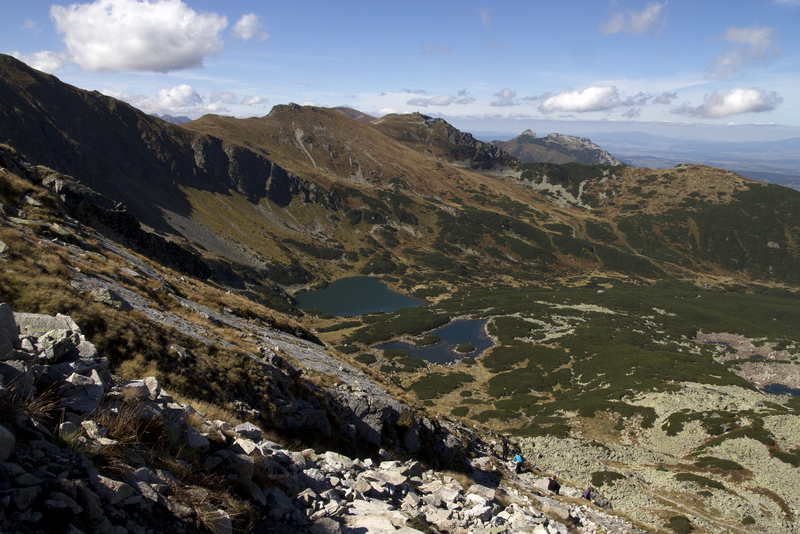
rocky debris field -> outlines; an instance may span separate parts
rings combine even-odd
[[[795,488],[800,484],[800,475],[796,467],[771,455],[771,446],[786,451],[800,448],[800,423],[795,416],[776,414],[775,407],[780,397],[732,386],[718,387],[696,384],[684,384],[680,391],[643,394],[636,404],[653,407],[659,417],[650,429],[631,424],[616,442],[546,436],[520,440],[521,449],[536,467],[578,484],[591,485],[593,480],[603,480],[605,484],[597,488],[613,503],[614,509],[646,524],[662,526],[678,511],[698,528],[702,527],[708,532],[749,532],[792,533],[797,531],[796,519],[800,504]],[[747,433],[706,446],[712,438],[700,422],[728,412],[746,414],[763,419],[763,426],[775,437],[767,440],[761,434]],[[686,412],[687,405],[701,415],[698,420],[686,423],[681,431],[669,435],[664,426],[671,414]],[[738,424],[747,429],[749,415],[742,415]],[[704,466],[700,458],[713,459]]]
[[[432,471],[413,459],[394,461],[383,450],[377,458],[353,459],[333,451],[291,450],[269,439],[276,437],[247,422],[233,426],[224,420],[212,420],[188,405],[178,404],[153,377],[124,382],[110,372],[107,359],[99,355],[70,317],[15,313],[3,303],[0,307],[0,401],[5,415],[0,426],[0,531],[26,533],[123,533],[196,532],[232,533],[248,525],[252,532],[310,532],[314,534],[378,532],[495,532],[548,534],[574,532],[642,532],[626,521],[579,497],[581,491],[564,485],[560,496],[546,490],[547,477],[529,472],[511,476],[489,448],[474,451],[471,476]]]

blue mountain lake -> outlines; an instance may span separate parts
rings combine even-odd
[[[800,396],[800,389],[796,389],[780,384],[775,383],[766,385],[761,389],[765,392],[770,394],[781,395],[789,395],[795,397]]]
[[[413,356],[435,364],[447,364],[464,357],[477,357],[494,345],[493,341],[486,331],[486,325],[489,319],[470,320],[458,320],[428,334],[441,336],[441,340],[434,345],[419,348],[412,343],[404,341],[396,341],[380,344],[373,347],[380,350],[393,349],[407,351]],[[454,352],[454,347],[461,343],[469,343],[476,349],[470,354],[462,354]]]
[[[427,303],[392,290],[383,282],[378,277],[360,276],[341,279],[331,283],[324,289],[302,293],[295,296],[296,305],[297,309],[312,309],[316,308],[323,312],[340,317],[347,317],[376,312],[390,313],[400,309],[421,306]]]

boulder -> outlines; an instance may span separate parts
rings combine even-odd
[[[274,520],[278,520],[288,514],[291,514],[296,508],[290,499],[278,488],[272,488],[264,492],[265,504],[269,511],[268,514]]]
[[[97,302],[98,302],[117,308],[123,311],[130,311],[135,309],[116,292],[104,287],[91,291],[91,298]]]
[[[331,487],[328,479],[324,473],[318,469],[310,468],[298,473],[298,481],[305,487],[310,488],[318,494],[323,492]]]
[[[21,349],[21,343],[19,335],[19,328],[15,319],[13,311],[6,303],[0,303],[0,336],[10,342],[13,348]]]
[[[233,529],[231,517],[223,510],[219,509],[209,515],[204,520],[204,525],[214,534],[233,534]]]
[[[49,315],[29,313],[14,312],[15,321],[19,328],[19,332],[23,335],[28,335],[37,338],[53,330],[67,330],[80,334],[80,329],[70,317],[59,314],[54,317]]]
[[[80,338],[78,334],[66,329],[56,329],[47,332],[38,338],[38,346],[40,355],[44,356],[48,363],[57,363],[64,356],[77,347],[80,342]]]
[[[321,519],[309,528],[309,532],[312,534],[341,534],[342,532],[341,525],[333,519],[325,517]]]
[[[261,439],[262,435],[262,430],[255,425],[249,422],[245,422],[235,427],[234,431],[242,437],[251,440],[257,441]]]
[[[467,495],[473,494],[478,495],[484,498],[485,500],[490,502],[495,499],[496,493],[494,489],[478,484],[474,484],[467,489]]]
[[[62,405],[71,409],[77,412],[90,413],[97,409],[100,405],[103,399],[105,392],[103,382],[96,370],[93,370],[91,376],[87,377],[76,373],[71,374],[66,380],[61,390],[61,394],[65,397],[61,402]]]
[[[0,332],[0,360],[16,359],[14,356],[14,349],[11,342]]]
[[[138,496],[138,492],[131,486],[123,482],[119,481],[100,475],[94,475],[90,480],[101,499],[111,505],[120,503],[131,497]]]
[[[8,430],[4,426],[0,425],[0,461],[5,461],[8,459],[16,444],[16,440],[14,435]]]

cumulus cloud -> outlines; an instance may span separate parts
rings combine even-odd
[[[205,57],[219,54],[223,46],[220,34],[228,22],[225,16],[212,13],[197,13],[179,0],[97,0],[89,4],[53,5],[50,10],[57,32],[61,34],[71,59],[87,72],[149,71],[162,72],[200,67]]]
[[[452,46],[442,45],[443,44],[434,45],[432,41],[427,41],[421,45],[421,49],[423,54],[432,57],[438,54],[449,54],[453,52]]]
[[[655,104],[670,104],[673,100],[677,99],[677,93],[663,92],[660,96],[654,97],[652,103]]]
[[[617,105],[619,100],[618,92],[616,86],[593,86],[582,91],[566,89],[557,94],[545,99],[538,108],[542,113],[550,113],[555,111],[570,112],[586,112],[607,110]]]
[[[765,112],[775,110],[784,100],[775,92],[769,92],[756,88],[742,88],[738,87],[726,92],[720,92],[716,90],[710,95],[706,96],[702,105],[693,108],[689,103],[685,103],[675,109],[672,113],[711,119],[718,119],[744,113],[757,112]]]
[[[148,113],[160,114],[228,113],[230,105],[256,106],[268,102],[264,96],[246,96],[239,98],[235,92],[229,91],[222,92],[213,90],[205,98],[195,89],[186,83],[169,88],[160,89],[154,96],[140,94],[128,94],[111,90],[102,90],[103,94],[126,102]]]
[[[209,102],[215,103],[220,101],[226,104],[234,104],[238,103],[238,98],[234,92],[229,91],[225,92],[219,92],[216,90],[212,90],[209,96]]]
[[[499,107],[506,106],[512,106],[517,105],[516,96],[516,92],[506,88],[497,93],[494,94],[494,96],[498,97],[498,100],[492,101],[489,105]]]
[[[31,67],[37,70],[48,73],[53,73],[64,68],[67,62],[64,54],[50,51],[42,51],[29,54],[21,54],[17,51],[11,51],[10,55],[22,61]]]
[[[461,105],[466,105],[475,102],[475,98],[471,97],[465,97],[467,98],[462,98],[457,100],[455,103]]]
[[[251,13],[243,16],[236,23],[233,30],[233,36],[246,41],[253,38],[256,38],[261,41],[266,40],[269,36],[263,23],[263,19],[255,14]]]
[[[640,108],[648,104],[652,97],[640,91],[637,95],[628,97],[618,103],[621,106],[629,108]],[[638,114],[638,110],[636,113]]]
[[[163,89],[158,91],[151,105],[160,109],[178,109],[198,106],[203,104],[203,99],[195,89],[186,84],[181,84],[174,87]]]
[[[268,99],[262,96],[250,96],[248,95],[242,98],[241,104],[249,106],[254,106],[266,103],[268,102]]]
[[[445,95],[428,98],[417,98],[407,101],[408,105],[421,107],[436,106],[447,106],[456,101],[457,99],[450,95]]]
[[[723,39],[731,44],[724,54],[716,56],[706,71],[706,76],[711,78],[726,79],[740,72],[746,66],[751,64],[764,63],[771,57],[780,53],[774,48],[777,41],[774,35],[774,28],[755,26],[748,28],[728,28]]]
[[[204,111],[207,113],[211,113],[216,114],[229,112],[229,110],[224,106],[218,103],[212,103],[204,107]]]
[[[653,33],[655,36],[659,36],[666,21],[666,15],[663,10],[668,3],[649,2],[643,11],[635,11],[619,12],[612,14],[611,19],[605,24],[600,24],[600,32],[605,35],[609,35],[619,33],[623,33],[641,35],[649,31]]]

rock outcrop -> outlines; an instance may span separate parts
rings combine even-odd
[[[208,278],[212,272],[198,253],[187,249],[156,234],[144,230],[138,220],[124,206],[93,190],[70,176],[65,175],[43,166],[30,164],[21,155],[0,146],[0,168],[6,168],[36,184],[49,188],[56,194],[63,204],[64,211],[73,217],[140,253],[156,260],[161,264],[200,278]]]
[[[523,163],[554,163],[561,164],[571,162],[579,163],[584,165],[599,164],[616,166],[623,164],[608,152],[586,138],[556,133],[551,133],[543,138],[537,137],[535,133],[528,129],[518,136],[508,141],[492,141],[494,145],[504,150]]]

